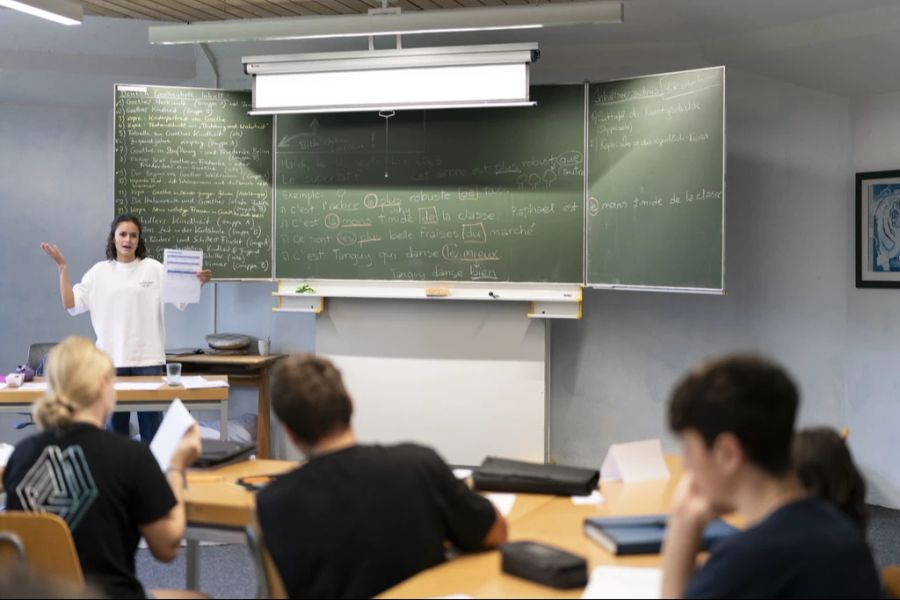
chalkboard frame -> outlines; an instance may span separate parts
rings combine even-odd
[[[598,82],[586,82],[586,94],[589,94],[590,85],[628,81],[703,71],[721,70],[722,86],[721,94],[722,116],[721,185],[722,193],[721,216],[720,284],[718,288],[675,286],[664,286],[599,283],[590,281],[590,243],[589,186],[590,159],[587,155],[587,131],[586,136],[585,233],[585,270],[584,287],[592,289],[602,289],[624,291],[639,291],[695,294],[726,295],[725,280],[726,252],[727,148],[727,134],[726,69],[724,65],[624,77]],[[585,124],[589,128],[589,117],[586,113]],[[589,97],[586,97],[585,105],[588,112]]]
[[[642,75],[597,82],[586,80],[573,85],[582,85],[584,92],[584,168],[582,234],[583,277],[581,282],[561,283],[539,282],[497,282],[493,284],[479,284],[471,281],[427,280],[406,281],[399,287],[400,280],[376,279],[369,280],[315,279],[307,280],[326,290],[332,290],[336,296],[385,297],[377,288],[391,288],[401,298],[429,297],[425,290],[438,286],[460,290],[460,294],[447,296],[448,299],[476,299],[483,294],[498,290],[505,292],[505,299],[521,299],[530,292],[534,299],[549,298],[571,299],[572,290],[585,288],[706,294],[725,294],[726,237],[725,220],[726,216],[727,116],[725,66],[718,66]],[[589,198],[590,194],[589,137],[590,86],[597,84],[665,76],[720,68],[722,72],[722,150],[721,165],[723,195],[721,205],[721,249],[720,288],[610,284],[590,282],[590,229]],[[215,277],[214,281],[280,281],[285,278],[276,278],[277,240],[277,221],[276,196],[278,183],[277,164],[277,115],[272,120],[272,166],[269,199],[272,214],[271,225],[270,269],[268,277],[230,278]],[[140,84],[113,84],[114,107],[113,116],[115,124],[115,97],[120,87],[134,87],[160,89],[184,89],[194,91],[229,92],[243,92],[247,90],[222,90],[218,88]]]
[[[112,87],[113,95],[113,124],[112,128],[113,140],[113,178],[115,178],[115,168],[116,154],[115,150],[116,140],[117,94],[121,88],[165,89],[216,92],[238,92],[249,93],[249,90],[228,90],[224,89],[198,86],[183,86],[131,83],[114,83]],[[269,204],[271,216],[270,231],[270,252],[268,276],[254,277],[216,277],[215,272],[213,274],[212,282],[272,282],[277,281],[274,276],[275,270],[274,262],[276,249],[275,240],[275,229],[274,186],[270,184],[269,195]],[[275,154],[275,132],[274,121],[271,122],[271,133],[272,177],[274,182]],[[113,200],[114,218],[119,215],[115,208],[115,181],[113,187]]]

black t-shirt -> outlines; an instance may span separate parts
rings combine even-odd
[[[257,508],[264,539],[291,597],[316,598],[372,597],[420,571],[443,562],[446,540],[465,552],[479,549],[495,518],[494,506],[456,479],[441,458],[431,449],[408,444],[396,446],[355,446],[311,459],[307,464],[272,483],[260,492],[257,499]]]
[[[707,562],[693,577],[685,594],[686,598],[875,598],[881,596],[879,577],[869,549],[860,529],[834,507],[819,499],[813,498],[789,504],[777,510],[757,525],[720,543],[713,549]]]
[[[112,598],[142,598],[146,594],[135,573],[135,555],[140,537],[139,527],[162,518],[175,506],[176,501],[168,482],[147,445],[84,423],[73,423],[56,430],[48,430],[30,437],[19,443],[9,460],[2,476],[9,509],[56,513],[66,521],[72,533],[86,580]]]

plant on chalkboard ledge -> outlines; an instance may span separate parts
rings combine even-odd
[[[315,289],[307,283],[303,283],[303,284],[299,286],[295,289],[295,293],[302,294],[310,294],[315,293]]]

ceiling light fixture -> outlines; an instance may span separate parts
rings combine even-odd
[[[83,8],[81,3],[70,0],[0,0],[0,6],[2,6],[65,25],[81,25],[83,20]]]
[[[149,42],[155,44],[202,43],[353,37],[530,28],[587,24],[623,23],[623,5],[620,1],[594,0],[589,1],[535,5],[448,9],[382,14],[375,10],[370,14],[292,17],[269,19],[251,19],[154,26],[149,27]]]
[[[530,43],[474,46],[385,50],[244,57],[245,72],[253,76],[251,114],[270,114],[438,108],[462,108],[498,106],[530,106],[528,65],[539,57],[538,44]]]

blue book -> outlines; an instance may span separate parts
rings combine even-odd
[[[614,555],[651,554],[660,553],[668,518],[665,514],[630,517],[597,517],[584,519],[584,533]],[[715,519],[705,529],[702,536],[703,549],[707,550],[714,546],[718,541],[736,533],[737,529],[720,519]]]

